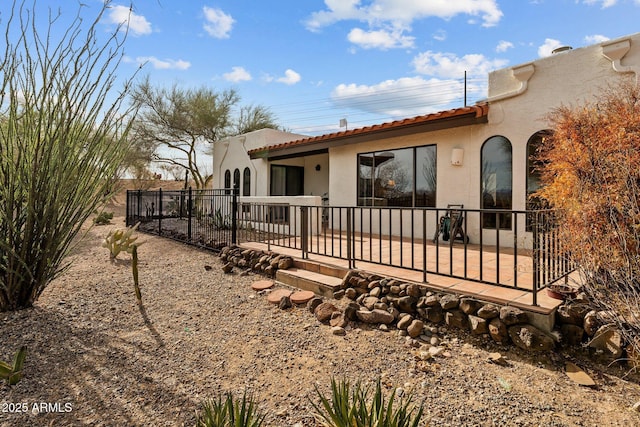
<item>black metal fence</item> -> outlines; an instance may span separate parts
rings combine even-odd
[[[307,206],[287,204],[240,202],[237,189],[158,191],[127,191],[126,222],[129,227],[140,221],[139,230],[216,250],[228,245],[243,242],[264,242],[269,250],[273,246],[299,250],[302,258],[315,254],[348,260],[350,269],[362,262],[392,266],[421,272],[424,283],[430,273],[532,292],[535,305],[537,291],[568,276],[575,268],[564,252],[554,210],[515,211],[450,208],[410,208]]]
[[[160,235],[191,244],[215,250],[236,242],[238,189],[193,190],[190,188],[186,190],[165,191],[161,189],[157,191],[127,191],[126,214],[126,226],[131,226],[139,222],[139,231]]]

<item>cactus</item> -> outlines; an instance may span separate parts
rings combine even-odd
[[[22,368],[26,357],[27,347],[23,345],[18,351],[15,356],[14,360],[13,365],[0,361],[0,378],[6,380],[9,385],[15,385],[22,377]]]
[[[135,292],[139,307],[142,306],[142,297],[138,279],[138,266],[137,247],[137,243],[132,246],[132,253],[131,251],[132,259],[132,271],[134,283]]]
[[[119,229],[111,230],[103,241],[102,246],[110,250],[110,259],[115,259],[118,255],[122,251],[132,254],[134,246],[138,246],[143,243],[135,243],[138,237],[133,235],[140,223],[139,222],[132,227],[124,229]]]

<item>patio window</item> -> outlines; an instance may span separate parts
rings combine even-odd
[[[482,193],[481,206],[482,209],[499,209],[512,210],[512,147],[510,141],[506,138],[502,136],[495,136],[488,139],[483,145],[481,151],[481,195]],[[498,214],[489,212],[483,214],[482,223],[482,228],[488,228],[511,229],[511,214]]]
[[[250,183],[251,179],[250,168],[246,167],[243,172],[243,184],[242,195],[245,196],[250,196]]]
[[[436,145],[358,154],[358,197],[357,202],[358,206],[390,206],[394,207],[435,206],[436,176]]]
[[[296,166],[276,165],[271,165],[270,184],[270,196],[298,196],[304,194],[304,168]]]

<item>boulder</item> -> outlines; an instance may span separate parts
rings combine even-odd
[[[615,360],[621,357],[623,350],[624,341],[621,332],[615,327],[611,325],[605,325],[597,330],[593,339],[589,343],[589,348],[602,352],[604,357],[607,359]]]
[[[405,331],[414,319],[411,315],[407,314],[406,314],[398,320],[397,324],[397,328]]]
[[[445,321],[448,326],[457,327],[457,328],[466,329],[469,323],[468,318],[466,314],[459,310],[452,310],[445,313]]]
[[[316,307],[314,311],[315,316],[320,322],[324,323],[329,322],[333,313],[340,310],[331,303],[327,302],[323,302]]]
[[[492,339],[497,343],[504,344],[508,342],[509,337],[507,327],[498,317],[494,317],[489,323],[488,327],[489,333]]]
[[[413,313],[416,307],[417,299],[416,297],[409,296],[405,296],[398,298],[394,305],[402,312],[409,313]]]
[[[361,309],[356,312],[356,314],[359,320],[365,323],[374,324],[380,324],[378,323],[387,324],[391,324],[395,320],[394,316],[386,311],[375,309],[370,311],[365,309]]]
[[[569,324],[581,326],[584,324],[584,320],[585,316],[589,311],[589,307],[583,304],[576,304],[568,303],[562,305],[557,309],[556,314],[556,318],[559,323],[564,324]]]
[[[320,297],[315,297],[308,301],[307,306],[308,310],[313,314],[315,313],[315,309],[321,304],[323,303],[323,299]]]
[[[412,297],[419,298],[422,296],[422,290],[420,285],[416,284],[409,284],[406,289],[406,291],[407,295]]]
[[[439,323],[443,321],[444,319],[444,310],[440,307],[442,306],[436,305],[438,306],[428,306],[425,310],[426,314],[425,316],[430,322],[435,323]]]
[[[374,305],[380,301],[377,297],[373,297],[369,296],[364,298],[361,303],[363,306],[369,310],[373,310],[374,309]]]
[[[508,327],[508,332],[509,336],[515,345],[524,350],[537,352],[540,351],[551,351],[555,346],[555,341],[550,337],[540,330],[533,326],[528,324],[519,324]]]
[[[470,330],[473,335],[480,335],[484,334],[488,332],[488,327],[487,320],[477,316],[469,315],[468,318],[469,322]]]
[[[500,320],[508,326],[525,323],[527,322],[528,318],[527,314],[518,308],[511,306],[503,306],[500,310]]]
[[[471,298],[462,298],[460,301],[459,306],[460,310],[464,312],[465,314],[470,315],[475,314],[482,304],[478,301]]]
[[[497,306],[493,304],[486,304],[484,305],[478,309],[477,316],[488,320],[495,318],[499,316],[500,312]]]
[[[408,327],[407,332],[410,337],[415,338],[419,336],[423,333],[424,325],[424,324],[421,320],[415,319],[414,319]]]
[[[455,295],[449,294],[445,294],[440,300],[440,304],[443,310],[452,310],[458,307],[460,302],[458,297]]]

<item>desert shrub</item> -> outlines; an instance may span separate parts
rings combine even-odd
[[[576,107],[563,106],[554,110],[549,116],[554,134],[545,140],[538,156],[544,166],[542,173],[543,188],[538,194],[559,210],[559,229],[565,250],[579,266],[587,292],[598,309],[615,312],[615,321],[629,342],[638,350],[640,327],[640,88],[630,81],[606,89],[595,100]]]
[[[119,166],[129,147],[127,136],[133,110],[123,104],[129,88],[116,87],[115,81],[126,34],[120,27],[107,34],[97,28],[111,2],[107,1],[97,6],[78,5],[78,14],[67,15],[46,9],[36,17],[37,2],[16,1],[3,8],[7,13],[2,17],[4,49],[0,54],[0,186],[0,311],[15,310],[31,306],[51,281],[67,267],[65,260],[82,225],[113,191]],[[90,11],[98,11],[94,18],[86,16]]]
[[[389,397],[385,399],[379,378],[372,393],[370,387],[364,386],[359,381],[352,385],[345,378],[339,382],[332,378],[331,385],[332,391],[331,396],[327,397],[315,387],[320,400],[320,404],[311,401],[317,420],[325,427],[367,427],[371,426],[382,427],[418,427],[423,411],[423,403],[417,409],[413,403],[413,395],[409,394],[406,398],[396,399],[396,389],[393,389]]]
[[[97,213],[93,220],[93,223],[97,225],[105,225],[110,224],[110,222],[113,218],[114,214],[113,212],[109,212],[104,211]]]
[[[222,396],[204,401],[200,410],[197,414],[196,427],[260,427],[264,421],[265,415],[259,411],[253,398],[244,394],[241,399],[236,398],[230,393],[226,393],[223,398]]]

